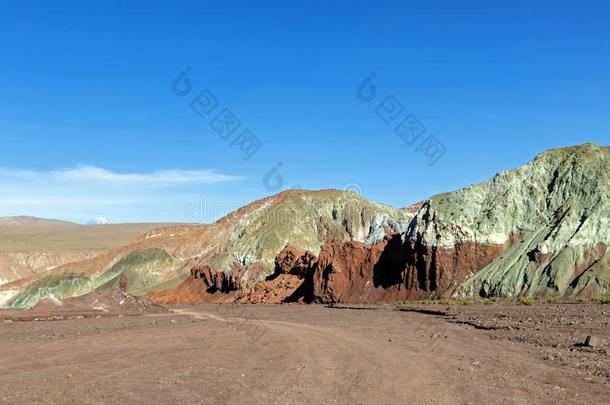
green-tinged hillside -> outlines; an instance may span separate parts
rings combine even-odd
[[[543,153],[522,168],[500,173],[487,183],[471,186],[458,191],[433,197],[419,213],[410,230],[409,237],[421,239],[425,245],[447,248],[470,242],[482,247],[488,245],[510,245],[500,255],[475,274],[471,274],[455,291],[457,296],[481,296],[552,295],[610,292],[607,273],[609,257],[606,253],[610,240],[610,148],[587,145],[554,150]]]
[[[122,274],[129,294],[152,294],[163,302],[231,302],[277,302],[297,296],[308,302],[382,302],[405,299],[486,296],[599,295],[610,291],[610,149],[589,144],[544,152],[521,168],[500,173],[487,182],[440,195],[402,210],[368,201],[352,193],[334,190],[312,191],[292,190],[249,204],[211,225],[166,227],[154,230],[131,243],[95,258],[62,266],[42,275],[0,286],[0,304],[18,308],[30,307],[46,297],[61,299],[86,294],[109,283],[116,283]],[[205,297],[207,291],[227,296]]]
[[[412,216],[399,210],[363,199],[352,193],[332,190],[314,192],[298,191],[289,192],[267,202],[241,218],[226,242],[221,254],[210,260],[204,259],[199,265],[208,265],[217,271],[229,271],[235,263],[243,266],[260,265],[266,270],[262,275],[269,275],[273,270],[275,257],[288,244],[317,254],[320,250],[321,246],[330,241],[357,241],[371,244],[383,239],[386,233],[394,234],[405,230]]]
[[[141,293],[151,286],[156,284],[163,270],[173,267],[173,259],[168,253],[160,249],[151,248],[151,249],[136,250],[121,259],[109,269],[98,276],[93,277],[87,276],[84,272],[78,273],[72,272],[47,275],[29,285],[13,297],[9,302],[7,306],[11,308],[28,308],[49,297],[61,300],[86,294],[99,288],[111,284],[118,284],[121,275],[125,275],[128,282],[127,293],[134,294]]]
[[[158,229],[130,244],[94,259],[60,267],[43,277],[35,277],[22,283],[9,284],[0,289],[0,304],[18,308],[30,307],[51,294],[58,299],[85,294],[125,274],[128,281],[127,292],[138,294],[173,287],[186,278],[193,267],[206,266],[221,272],[230,272],[239,269],[243,281],[248,284],[274,272],[274,258],[289,244],[318,253],[325,243],[336,240],[373,243],[383,239],[386,234],[396,234],[404,231],[413,216],[393,208],[368,201],[352,193],[334,190],[314,191],[293,190],[255,202],[232,213],[212,225],[174,227]]]
[[[21,279],[41,275],[55,268],[69,263],[78,262],[93,258],[113,249],[126,245],[140,236],[165,224],[118,224],[99,226],[84,226],[69,222],[21,216],[22,217],[0,217],[0,285]]]

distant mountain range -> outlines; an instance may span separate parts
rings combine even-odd
[[[79,224],[72,222],[60,220],[41,218],[34,217],[30,216],[11,216],[9,217],[0,217],[0,226],[6,225],[7,226],[21,226],[44,225],[55,225],[78,226]],[[86,223],[86,225],[107,225],[111,223],[105,218],[103,217],[95,217]]]
[[[0,226],[17,226],[40,225],[78,225],[72,222],[57,220],[49,219],[33,217],[29,216],[14,216],[10,217],[0,217]]]
[[[587,144],[545,152],[521,168],[500,173],[487,182],[433,197],[402,210],[368,201],[352,193],[333,190],[315,191],[292,190],[253,203],[210,225],[185,225],[156,229],[135,241],[101,256],[57,268],[44,275],[0,286],[0,303],[15,308],[30,307],[51,294],[59,299],[85,294],[117,280],[123,274],[129,293],[147,296],[160,303],[233,302],[320,302],[367,303],[426,298],[594,295],[610,293],[610,148]]]

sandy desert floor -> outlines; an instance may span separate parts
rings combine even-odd
[[[603,370],[607,355],[604,348],[580,349],[572,344],[592,331],[581,325],[570,325],[570,309],[558,310],[555,319],[548,310],[513,306],[425,307],[431,314],[412,312],[423,308],[364,307],[282,306],[257,306],[210,305],[170,307],[171,312],[133,316],[93,317],[91,313],[68,320],[40,321],[0,321],[0,403],[88,404],[128,403],[199,404],[451,404],[610,403],[610,379],[595,367],[580,367],[570,356],[593,356]],[[519,330],[527,335],[539,325],[538,334],[558,335],[558,331],[548,325],[534,323],[546,319],[554,319],[572,331],[558,341],[519,337]],[[603,331],[606,319],[599,308],[590,318]],[[575,318],[583,319],[582,310],[573,308]]]

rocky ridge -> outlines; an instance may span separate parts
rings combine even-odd
[[[331,241],[359,241],[363,243],[374,243],[383,239],[386,235],[404,232],[412,216],[399,210],[363,199],[352,193],[333,190],[314,191],[292,190],[253,203],[234,212],[211,225],[169,227],[152,231],[133,243],[91,260],[59,267],[43,278],[36,277],[9,284],[0,288],[0,305],[18,308],[30,307],[51,294],[59,299],[86,294],[126,272],[130,273],[127,291],[134,294],[142,294],[171,289],[187,279],[195,268],[208,268],[221,278],[231,276],[240,286],[249,287],[273,274],[276,257],[288,243],[318,253],[324,244]]]
[[[235,275],[242,274],[236,267],[229,273],[215,274],[213,268],[204,267],[192,274],[200,283],[200,302],[285,302],[289,301],[363,303],[431,298],[493,296],[501,297],[563,295],[596,295],[609,293],[610,263],[606,250],[610,240],[609,215],[610,149],[588,144],[582,146],[553,150],[543,153],[521,168],[500,173],[488,182],[437,196],[402,211],[415,217],[403,233],[388,232],[382,241],[332,240],[316,251],[290,245],[277,257],[275,275],[252,285],[243,285]],[[180,302],[179,288],[162,293],[158,298],[167,302]]]
[[[367,303],[432,298],[487,296],[597,295],[610,293],[610,258],[607,247],[610,242],[610,149],[588,144],[544,152],[521,168],[500,173],[487,182],[440,195],[401,210],[367,201],[351,193],[332,190],[316,191],[291,190],[253,203],[210,225],[164,228],[151,232],[139,240],[100,259],[59,268],[46,280],[34,279],[14,288],[11,296],[0,288],[0,295],[9,306],[28,307],[50,294],[61,296],[83,294],[124,273],[129,275],[128,292],[147,296],[160,303],[233,302],[275,303],[280,302],[322,302]]]
[[[465,189],[455,193],[434,198],[426,212],[419,213],[410,235],[420,235],[433,243],[451,245],[465,240],[485,244],[505,245],[501,255],[468,278],[454,293],[459,296],[496,296],[511,297],[519,295],[535,296],[544,295],[596,295],[610,292],[610,256],[607,247],[610,241],[610,149],[589,144],[581,146],[547,151],[518,170],[501,173],[487,183]],[[426,223],[424,217],[433,217],[435,221]]]

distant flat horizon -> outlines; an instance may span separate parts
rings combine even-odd
[[[9,225],[12,226],[33,225],[48,224],[48,223],[59,224],[85,226],[121,225],[156,225],[154,224],[164,225],[183,224],[187,225],[189,223],[159,222],[124,222],[120,223],[110,222],[106,224],[96,224],[80,223],[58,218],[53,218],[39,217],[27,215],[18,215],[14,216],[0,216],[0,226],[4,225],[5,226]]]

